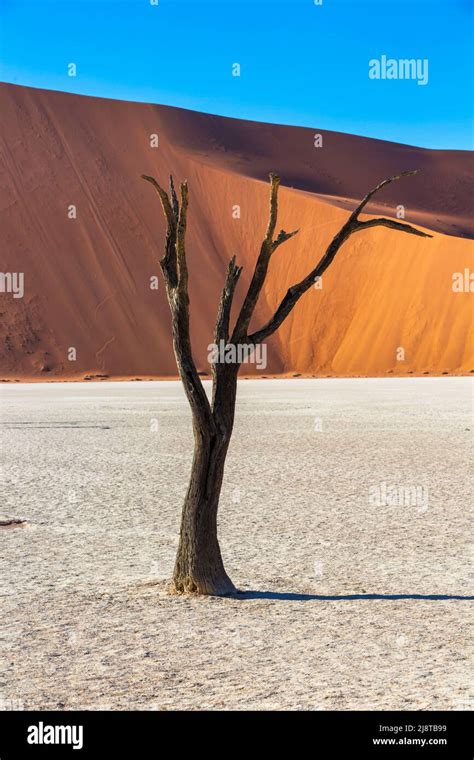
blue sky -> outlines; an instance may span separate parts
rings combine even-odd
[[[324,0],[320,7],[311,0],[159,0],[157,7],[148,0],[0,0],[0,81],[99,96],[166,104],[234,117],[336,130],[427,147],[472,149],[473,49],[471,0]],[[384,55],[396,59],[411,58],[428,60],[429,81],[425,87],[412,80],[372,80],[368,78],[369,60]],[[71,62],[77,65],[77,77],[69,77],[67,66]],[[241,64],[241,77],[231,76],[233,63]]]

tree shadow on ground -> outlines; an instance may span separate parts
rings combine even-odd
[[[257,591],[249,590],[230,595],[237,600],[255,600],[262,599],[280,601],[324,601],[387,600],[391,601],[404,600],[450,601],[451,600],[474,600],[474,596],[434,594],[363,594],[329,595],[310,594],[287,592]]]

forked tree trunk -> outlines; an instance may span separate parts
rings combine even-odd
[[[203,433],[194,419],[195,445],[190,480],[182,512],[180,537],[173,577],[173,589],[179,593],[189,592],[202,594],[223,595],[237,592],[234,585],[225,571],[217,535],[217,515],[227,453],[233,429],[237,387],[237,367],[222,366],[220,370],[222,374],[222,382],[214,384],[213,413],[208,430]]]
[[[174,590],[179,593],[186,592],[204,594],[224,595],[237,591],[224,568],[217,535],[217,514],[228,444],[217,435],[207,440],[196,440],[190,481],[183,508],[179,544],[173,575]]]
[[[218,359],[213,362],[213,396],[210,404],[192,357],[189,323],[188,275],[185,248],[188,190],[186,182],[181,183],[181,198],[179,203],[171,176],[169,196],[152,176],[141,175],[152,184],[159,196],[167,223],[165,253],[160,262],[171,312],[173,343],[178,370],[192,411],[195,445],[191,477],[183,508],[179,545],[173,576],[173,588],[175,592],[222,595],[232,593],[236,590],[224,568],[217,536],[217,514],[227,452],[233,427],[239,363],[229,364]],[[381,188],[399,178],[417,172],[405,172],[382,182],[367,194],[332,240],[316,266],[303,280],[289,288],[272,317],[256,332],[249,334],[249,326],[266,277],[271,257],[279,247],[298,233],[281,230],[274,239],[277,220],[277,197],[280,180],[277,175],[271,174],[269,221],[250,284],[232,332],[229,327],[233,296],[241,271],[233,256],[229,264],[219,306],[215,331],[215,345],[230,344],[233,348],[255,346],[274,333],[284,321],[299,299],[328,268],[342,245],[351,234],[375,226],[383,226],[423,237],[431,236],[403,222],[380,218],[361,222],[359,216],[369,201]]]

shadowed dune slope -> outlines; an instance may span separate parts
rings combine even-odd
[[[384,177],[412,167],[423,169],[419,176],[407,178],[384,190],[369,211],[395,217],[397,204],[405,207],[407,221],[433,231],[432,240],[381,229],[357,233],[346,243],[318,289],[313,288],[302,299],[278,333],[268,341],[268,374],[376,375],[431,372],[462,373],[474,368],[472,337],[472,293],[452,290],[453,274],[472,268],[473,224],[469,203],[474,195],[472,154],[460,151],[432,151],[320,130],[324,147],[314,148],[314,130],[246,122],[159,106],[100,99],[1,84],[0,89],[1,137],[0,152],[0,230],[2,245],[2,272],[24,272],[24,298],[0,292],[2,378],[57,379],[104,373],[111,377],[176,375],[170,337],[169,314],[158,264],[162,252],[164,224],[156,195],[139,174],[148,173],[165,183],[171,171],[177,179],[188,178],[190,190],[188,249],[194,354],[199,370],[210,371],[206,359],[227,261],[235,253],[244,270],[239,286],[237,304],[245,291],[267,222],[268,187],[264,180],[270,169],[282,177],[279,227],[301,230],[300,234],[276,252],[253,324],[256,328],[271,315],[288,288],[314,266],[356,199]],[[159,290],[150,289],[150,278],[159,275]],[[159,147],[150,147],[150,136],[157,134]]]

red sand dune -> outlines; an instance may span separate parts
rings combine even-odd
[[[268,187],[264,180],[271,169],[282,177],[279,225],[286,229],[300,228],[300,234],[276,252],[253,326],[264,322],[289,287],[311,269],[357,199],[380,180],[404,169],[421,168],[421,175],[401,180],[383,191],[370,211],[394,217],[397,204],[406,206],[406,220],[435,232],[432,240],[381,229],[358,233],[346,243],[323,280],[323,290],[312,289],[304,296],[279,332],[268,342],[268,366],[263,374],[372,375],[415,373],[464,373],[474,368],[472,336],[472,293],[452,291],[452,275],[472,266],[474,174],[472,154],[464,151],[433,151],[331,132],[246,122],[159,106],[100,99],[0,84],[0,108],[2,113],[0,207],[3,272],[25,272],[25,294],[21,300],[0,292],[0,306],[4,336],[1,345],[1,377],[45,380],[105,373],[111,377],[176,375],[170,339],[169,315],[161,279],[158,291],[150,289],[150,277],[159,274],[158,260],[162,254],[164,225],[156,194],[139,176],[151,173],[164,183],[169,173],[189,180],[190,196],[188,247],[194,354],[199,369],[209,371],[206,359],[227,260],[235,253],[244,270],[238,292],[240,299],[249,280],[267,220]],[[314,133],[323,134],[323,148],[314,148]],[[150,148],[150,134],[159,136],[159,148]],[[68,206],[77,207],[77,219],[68,219]],[[70,346],[77,350],[77,361],[67,360]],[[233,206],[241,206],[241,219],[233,219]],[[405,361],[397,361],[397,348],[405,349]]]

